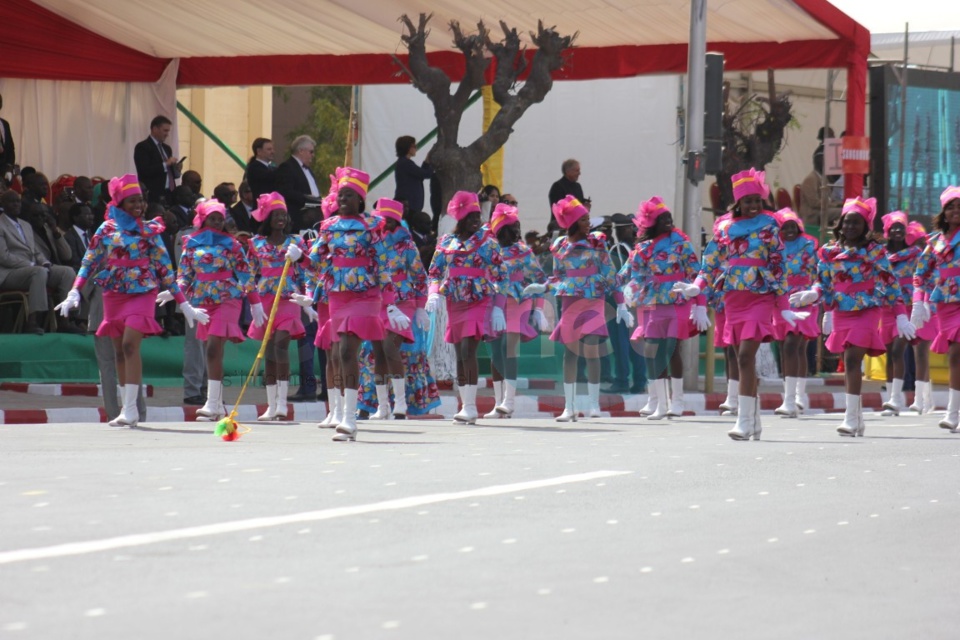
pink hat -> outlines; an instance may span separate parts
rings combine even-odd
[[[782,228],[785,223],[789,222],[793,222],[797,224],[801,234],[805,234],[805,230],[803,222],[797,214],[790,208],[787,207],[774,212],[774,216],[777,221],[779,226]]]
[[[634,218],[635,225],[640,229],[654,227],[659,216],[671,212],[660,196],[654,196],[648,200],[641,203]]]
[[[920,221],[912,221],[907,225],[906,234],[906,241],[908,245],[912,245],[922,238],[926,236],[926,230]]]
[[[376,203],[373,214],[381,217],[385,219],[389,218],[398,222],[402,221],[403,213],[403,206],[400,202],[386,198],[380,198]]]
[[[277,192],[272,192],[259,195],[257,202],[257,208],[251,213],[255,220],[262,222],[266,220],[271,212],[275,210],[281,210],[286,211],[287,209],[285,201],[282,195]]]
[[[940,196],[940,201],[942,208],[945,208],[947,204],[951,201],[955,199],[960,199],[960,187],[954,186],[948,186],[942,193]]]
[[[743,198],[750,195],[759,195],[765,199],[769,196],[770,191],[768,186],[765,183],[765,173],[762,171],[757,171],[753,168],[748,169],[731,176],[734,198],[737,203]]]
[[[110,180],[108,186],[108,191],[111,197],[110,205],[119,207],[124,199],[136,195],[142,195],[142,191],[137,176],[133,174],[126,174],[119,177],[115,177]]]
[[[563,229],[568,229],[582,217],[590,213],[583,204],[572,195],[567,195],[564,199],[557,202],[552,206],[552,212],[559,225]]]
[[[844,203],[841,214],[841,218],[849,213],[855,213],[864,218],[868,231],[872,230],[875,217],[876,217],[876,198],[863,199],[857,198],[849,198]]]
[[[881,217],[884,237],[889,238],[889,229],[895,224],[900,224],[904,226],[905,233],[909,223],[907,215],[900,211],[895,211]]]
[[[321,209],[324,220],[328,218],[339,210],[339,206],[337,200],[338,189],[337,180],[335,175],[330,175],[330,187],[328,193],[321,201]]]
[[[213,213],[218,212],[226,218],[226,206],[217,200],[204,200],[196,204],[196,214],[193,220],[193,226],[197,229],[201,229],[206,218]]]
[[[481,211],[477,194],[469,191],[457,191],[448,204],[447,213],[457,221],[461,220],[471,213]]]
[[[369,174],[360,170],[349,167],[338,167],[335,172],[337,181],[338,190],[345,187],[352,189],[359,194],[362,198],[366,197],[370,179]]]
[[[496,205],[491,216],[490,227],[491,231],[495,234],[499,232],[499,230],[505,226],[512,225],[518,222],[518,209],[511,205],[501,203]]]

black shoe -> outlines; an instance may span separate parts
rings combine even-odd
[[[328,394],[326,390],[324,390],[317,394],[316,399],[316,400],[326,402],[328,399]]]
[[[623,394],[628,392],[629,388],[625,385],[619,385],[615,384],[610,387],[606,389],[601,389],[601,393],[606,394]]]
[[[204,405],[205,399],[200,395],[195,396],[185,397],[183,399],[183,404],[187,405],[200,406]]]
[[[316,396],[315,391],[308,392],[299,390],[295,395],[289,397],[288,400],[292,402],[311,402],[315,401]]]
[[[641,394],[647,392],[647,385],[634,385],[629,388],[629,393],[634,394]]]

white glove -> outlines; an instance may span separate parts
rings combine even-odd
[[[783,310],[780,312],[783,319],[792,327],[796,327],[796,321],[806,319],[811,314],[808,312],[796,312],[789,310]]]
[[[544,293],[547,289],[546,285],[539,283],[531,283],[525,287],[522,291],[522,295],[526,296],[531,295],[538,295]]]
[[[442,296],[438,293],[430,293],[425,306],[425,310],[428,314],[433,313],[437,310],[441,300]]]
[[[914,302],[910,318],[910,321],[918,331],[923,327],[930,318],[929,303],[920,301],[922,302]]]
[[[59,311],[62,317],[68,317],[71,310],[78,307],[80,303],[81,297],[79,291],[75,288],[71,288],[63,302],[55,306],[55,311]]]
[[[309,322],[314,322],[318,320],[318,313],[311,307],[304,307],[303,310],[307,317]]]
[[[310,297],[302,294],[296,293],[291,296],[290,300],[299,306],[306,308],[312,307],[313,303],[313,299]]]
[[[815,290],[811,289],[797,292],[789,296],[789,304],[793,307],[804,307],[816,303],[819,298],[819,293]]]
[[[828,335],[832,333],[833,325],[833,316],[831,311],[827,311],[829,312],[825,312],[822,321],[822,331],[823,335]]]
[[[698,305],[694,305],[691,311],[690,318],[693,322],[699,332],[707,331],[711,325],[705,306]]]
[[[410,319],[394,305],[388,305],[386,309],[389,323],[392,328],[399,331],[404,331],[410,327]]]
[[[494,332],[499,333],[506,330],[506,322],[503,310],[498,307],[494,307],[491,316],[491,328]]]
[[[267,321],[268,317],[264,310],[262,303],[250,304],[253,325],[258,328],[264,325]]]
[[[295,244],[291,243],[288,247],[285,254],[285,259],[289,262],[293,263],[297,262],[301,258],[303,254],[299,247]]]
[[[418,308],[415,312],[415,316],[414,316],[417,327],[424,331],[428,331],[430,326],[430,322],[429,315],[426,310],[422,308]]]
[[[550,325],[549,321],[541,309],[533,309],[531,316],[531,323],[535,325],[541,333],[550,330]]]
[[[622,292],[624,296],[624,303],[629,307],[635,307],[637,303],[638,293],[639,293],[634,282],[629,282],[623,287]]]
[[[678,292],[686,299],[690,299],[695,297],[700,294],[701,290],[697,285],[689,283],[677,282],[672,286],[672,291]]]
[[[633,328],[635,321],[633,315],[625,303],[620,303],[617,307],[616,315],[617,321],[625,325],[628,329]]]
[[[180,309],[183,314],[188,327],[193,327],[195,322],[205,325],[209,323],[209,315],[202,309],[194,309],[188,302],[180,303]]]
[[[899,337],[903,338],[908,341],[913,341],[916,337],[917,328],[912,324],[905,314],[901,314],[896,317],[897,330]]]
[[[157,294],[156,303],[161,307],[169,302],[173,301],[174,299],[173,295],[169,291],[165,290]]]

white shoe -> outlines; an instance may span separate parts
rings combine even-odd
[[[656,387],[657,405],[653,413],[647,416],[647,420],[658,420],[662,419],[668,415],[669,404],[668,399],[669,395],[667,385],[667,379],[660,378],[648,383],[648,387]]]
[[[652,383],[655,381],[648,381],[648,399],[644,407],[640,409],[639,414],[642,418],[650,415],[656,411],[659,400],[657,393],[657,387]]]
[[[288,387],[289,381],[278,381],[277,386],[277,393],[276,416],[278,420],[285,420],[288,415],[288,405],[287,401],[288,395]]]
[[[226,414],[222,401],[222,394],[223,388],[222,381],[208,380],[207,399],[204,405],[196,411],[196,421],[216,421],[225,416]]]
[[[502,417],[507,418],[511,417],[514,411],[515,397],[517,385],[517,380],[503,380],[503,402],[497,405],[496,410]]]
[[[846,404],[844,418],[843,422],[837,427],[837,431],[841,436],[850,437],[855,437],[863,434],[863,423],[861,405],[862,400],[861,395],[845,394]]]
[[[272,385],[266,385],[267,407],[264,413],[258,417],[258,421],[271,421],[277,419],[277,384]]]
[[[602,417],[602,413],[600,405],[600,383],[596,384],[588,383],[588,389],[589,409],[586,417],[595,418]]]
[[[739,380],[727,380],[727,395],[724,401],[718,407],[721,412],[721,415],[737,415],[739,391]]]
[[[948,393],[948,406],[944,418],[940,421],[938,427],[949,430],[955,434],[959,425],[960,427],[960,390],[955,390],[951,388]]]
[[[358,396],[358,389],[346,389],[344,393],[344,398],[343,415],[342,419],[336,427],[336,432],[332,440],[335,441],[355,441],[357,432],[356,415],[356,408]]]
[[[389,392],[388,385],[375,385],[378,407],[376,412],[369,416],[369,420],[388,420],[392,418],[391,408],[389,398]]]
[[[784,399],[782,404],[774,411],[775,415],[779,415],[789,418],[796,418],[800,414],[796,402],[796,395],[797,377],[790,377],[785,377],[784,384]]]
[[[406,419],[407,410],[406,396],[405,377],[391,379],[391,383],[394,396],[394,402],[393,415],[394,419]]]
[[[758,398],[750,396],[738,396],[738,413],[737,420],[734,427],[728,432],[728,436],[734,440],[743,441],[748,440],[754,435]]]
[[[461,409],[453,418],[454,424],[476,424],[478,417],[478,413],[476,403],[477,385],[464,385],[460,387]]]
[[[125,384],[122,390],[123,395],[121,411],[118,417],[108,423],[108,426],[115,427],[134,427],[138,424],[139,414],[137,407],[137,399],[139,388],[139,384]]]
[[[563,412],[555,420],[558,422],[577,422],[576,399],[576,383],[563,383],[565,404]]]
[[[914,401],[907,407],[907,411],[913,411],[919,414],[923,414],[924,402],[924,386],[928,383],[918,380],[915,383]]]
[[[682,417],[685,408],[683,394],[683,378],[670,378],[670,384],[672,393],[670,401],[670,405],[666,415],[670,417]]]
[[[327,410],[328,412],[324,419],[317,424],[318,428],[334,428],[342,418],[342,411],[338,419],[337,410],[343,400],[338,389],[329,387],[328,391]]]
[[[503,400],[503,381],[495,381],[492,382],[493,386],[495,401],[494,406],[489,413],[484,414],[483,418],[488,419],[496,419],[502,417],[497,408]]]
[[[890,394],[888,401],[883,403],[881,415],[886,417],[893,416],[899,416],[900,412],[905,410],[905,403],[902,391],[903,383],[903,379],[892,379]]]
[[[924,393],[924,398],[923,402],[924,406],[924,414],[928,414],[933,413],[936,409],[936,405],[933,394],[933,386],[932,381],[925,382]]]

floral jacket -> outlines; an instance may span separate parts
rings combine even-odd
[[[584,239],[572,242],[565,236],[558,237],[551,246],[551,252],[554,257],[554,272],[548,279],[548,286],[555,295],[590,299],[603,298],[608,294],[612,294],[616,302],[622,302],[623,297],[616,286],[616,272],[606,248],[605,234],[594,232]]]
[[[426,274],[416,246],[409,231],[402,226],[398,226],[393,233],[385,235],[383,243],[385,250],[384,262],[386,271],[390,276],[394,286],[397,301],[415,300],[418,308],[424,308],[428,291]]]
[[[246,252],[240,242],[227,233],[204,229],[185,238],[179,264],[177,283],[188,298],[190,304],[196,307],[217,305],[226,300],[248,297],[251,303],[259,302],[254,276]]]
[[[390,272],[386,267],[386,247],[383,240],[383,231],[377,219],[365,212],[357,216],[333,216],[321,224],[320,229],[310,251],[309,258],[318,272],[318,282],[327,294],[349,292],[360,293],[379,287],[386,303],[392,303],[395,299],[394,287]]]
[[[285,262],[285,255],[289,244],[296,244],[305,255],[307,249],[301,237],[296,235],[287,235],[282,244],[274,245],[269,242],[265,236],[253,236],[250,245],[249,260],[254,270],[259,274],[258,289],[259,295],[276,295],[277,290]],[[289,267],[283,291],[279,294],[282,299],[288,299],[294,294],[304,292],[307,281],[305,270],[304,259]]]
[[[428,272],[429,293],[439,293],[454,302],[477,302],[488,297],[494,297],[501,307],[505,302],[505,298],[499,299],[504,293],[508,276],[497,242],[481,229],[465,241],[461,241],[456,234],[451,233],[440,238]]]
[[[699,272],[699,260],[687,236],[677,229],[654,238],[640,242],[633,250],[617,276],[617,283],[620,288],[633,281],[642,288],[641,306],[667,305],[684,304],[687,300],[678,292],[671,291],[676,282],[692,282]],[[704,304],[705,300],[701,299],[699,303]]]
[[[888,260],[884,246],[874,241],[865,247],[849,248],[831,241],[818,251],[819,259],[817,281],[813,288],[819,291],[826,310],[855,311],[876,307],[892,306],[897,315],[905,313],[905,306],[901,288]]]
[[[532,283],[545,283],[547,278],[534,254],[526,243],[519,241],[507,247],[498,246],[507,274],[507,280],[505,285],[502,289],[506,295],[517,301],[521,301],[531,298],[535,300],[536,306],[540,307],[543,303],[543,295],[523,295],[522,292],[525,286]]]
[[[914,289],[913,297],[915,301],[923,299],[928,300],[932,303],[960,303],[960,254],[956,251],[960,242],[960,233],[956,232],[951,236],[947,236],[943,233],[934,233],[929,236],[927,244],[919,259],[913,281]]]

